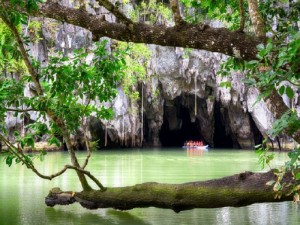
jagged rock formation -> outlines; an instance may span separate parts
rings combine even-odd
[[[243,73],[234,73],[230,78],[223,78],[217,75],[221,62],[227,58],[221,54],[195,50],[185,50],[181,48],[174,48],[149,45],[152,56],[147,72],[149,77],[147,81],[140,82],[138,86],[141,98],[139,101],[133,101],[127,97],[121,87],[118,88],[118,95],[114,102],[107,104],[115,110],[115,118],[110,121],[100,121],[95,118],[90,118],[89,125],[89,135],[92,140],[100,140],[100,145],[110,147],[120,146],[124,147],[137,146],[181,146],[186,139],[202,139],[211,146],[218,147],[252,148],[255,144],[260,143],[274,122],[274,118],[263,102],[255,103],[259,92],[255,89],[246,87],[243,83]],[[84,29],[67,24],[61,24],[49,19],[38,19],[44,24],[40,33],[43,40],[31,46],[31,54],[42,62],[47,62],[48,52],[51,47],[61,50],[66,54],[70,53],[73,49],[93,44],[91,34]],[[6,122],[8,128],[24,127],[24,121],[9,114]],[[105,14],[106,20],[115,20],[101,7],[96,10],[90,9],[91,13]],[[231,80],[232,88],[228,89],[219,86],[224,79]],[[281,141],[291,144],[291,140],[283,136]],[[36,115],[30,113],[28,117],[35,121]],[[74,139],[80,139],[80,135]]]

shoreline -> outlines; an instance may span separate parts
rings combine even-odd
[[[43,150],[45,150],[47,152],[53,152],[64,151],[62,147],[63,146],[58,147],[54,144],[50,145],[49,144],[48,142],[36,142],[34,148],[26,147],[24,148],[24,152],[29,153],[37,153]],[[2,151],[0,151],[0,153],[3,152],[6,152],[7,150],[7,146],[3,146],[2,149]]]

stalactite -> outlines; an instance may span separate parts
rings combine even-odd
[[[196,80],[194,81],[195,85],[195,100],[194,104],[195,108],[195,116],[197,116],[197,76],[196,73],[194,79]]]
[[[140,146],[144,145],[143,144],[143,118],[144,104],[143,89],[143,82],[142,84],[141,99],[141,132],[140,139],[141,137],[140,142]]]
[[[107,147],[107,120],[105,123],[105,147]]]
[[[132,130],[132,142],[131,143],[132,147],[135,147],[136,146],[135,133],[136,127],[136,123],[137,122],[133,121]]]
[[[122,138],[122,143],[121,143],[124,147],[125,143],[125,126],[124,122],[125,124],[124,119],[124,111],[123,113],[123,117],[122,120],[123,118],[122,123],[122,136],[121,134]]]

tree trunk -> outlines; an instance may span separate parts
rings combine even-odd
[[[72,192],[67,192],[57,191],[57,188],[53,189],[46,198],[46,204],[52,207],[57,204],[61,205],[65,205],[78,202],[84,207],[89,209],[104,208],[112,208],[122,210],[127,210],[135,208],[155,207],[172,209],[176,212],[197,208],[212,208],[232,206],[233,207],[240,207],[255,203],[287,201],[294,199],[292,195],[286,196],[284,193],[280,199],[274,199],[275,194],[272,190],[272,186],[265,185],[267,182],[276,178],[272,170],[266,173],[257,173],[247,172],[214,180],[177,184],[144,183],[126,187],[109,188],[105,191],[85,191],[76,193]],[[292,182],[292,176],[288,174],[284,177],[283,182]],[[289,190],[284,190],[285,194]]]
[[[289,109],[285,104],[282,99],[282,98],[279,94],[276,89],[273,89],[270,95],[266,98],[264,100],[268,109],[272,112],[275,118],[276,119],[280,119],[283,115],[283,114],[289,110]],[[294,140],[298,143],[300,143],[300,130],[296,131],[298,132],[291,133],[287,128],[285,131],[286,134],[291,135]],[[260,89],[261,93],[262,92],[264,91]]]

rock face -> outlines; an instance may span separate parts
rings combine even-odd
[[[231,77],[224,78],[217,75],[221,62],[226,61],[226,56],[216,53],[178,48],[149,45],[148,47],[152,54],[147,71],[149,79],[137,84],[140,96],[138,101],[131,100],[125,94],[121,87],[118,88],[118,96],[113,102],[107,104],[114,109],[115,115],[114,119],[110,121],[100,121],[94,117],[89,119],[89,135],[92,140],[100,140],[100,147],[125,147],[148,146],[181,146],[187,139],[201,139],[212,147],[225,148],[243,148],[248,149],[261,142],[274,122],[274,118],[262,101],[255,104],[259,92],[255,89],[246,87],[242,82],[243,74],[234,72]],[[31,54],[42,62],[47,62],[48,52],[51,47],[61,50],[66,54],[77,48],[92,45],[91,34],[81,28],[66,24],[62,24],[49,19],[43,19],[43,26],[41,33],[43,40],[31,47]],[[22,127],[23,121],[8,114],[6,123],[8,128]],[[231,81],[232,87],[228,89],[220,86],[221,81]],[[282,137],[282,141],[290,143],[288,137]],[[106,14],[106,21],[115,19]],[[100,6],[98,14],[105,12]],[[35,115],[30,115],[30,119],[34,119]],[[90,13],[96,13],[93,9]]]
[[[262,137],[261,133],[265,133],[267,129],[263,130],[256,127],[255,123],[250,123],[253,119],[248,109],[248,95],[247,88],[242,84],[242,74],[235,74],[230,77],[232,85],[232,89],[221,88],[220,85],[222,78],[216,75],[221,62],[225,60],[225,56],[219,54],[202,51],[193,51],[186,53],[183,49],[162,47],[158,46],[151,46],[153,57],[151,63],[151,70],[155,72],[161,85],[161,97],[164,104],[163,111],[159,110],[156,114],[163,114],[163,118],[161,131],[160,140],[163,145],[173,145],[180,146],[186,139],[202,139],[211,146],[218,147],[252,148],[254,144],[260,141]],[[268,113],[267,108],[262,108],[264,114]],[[259,121],[260,117],[255,119]]]

